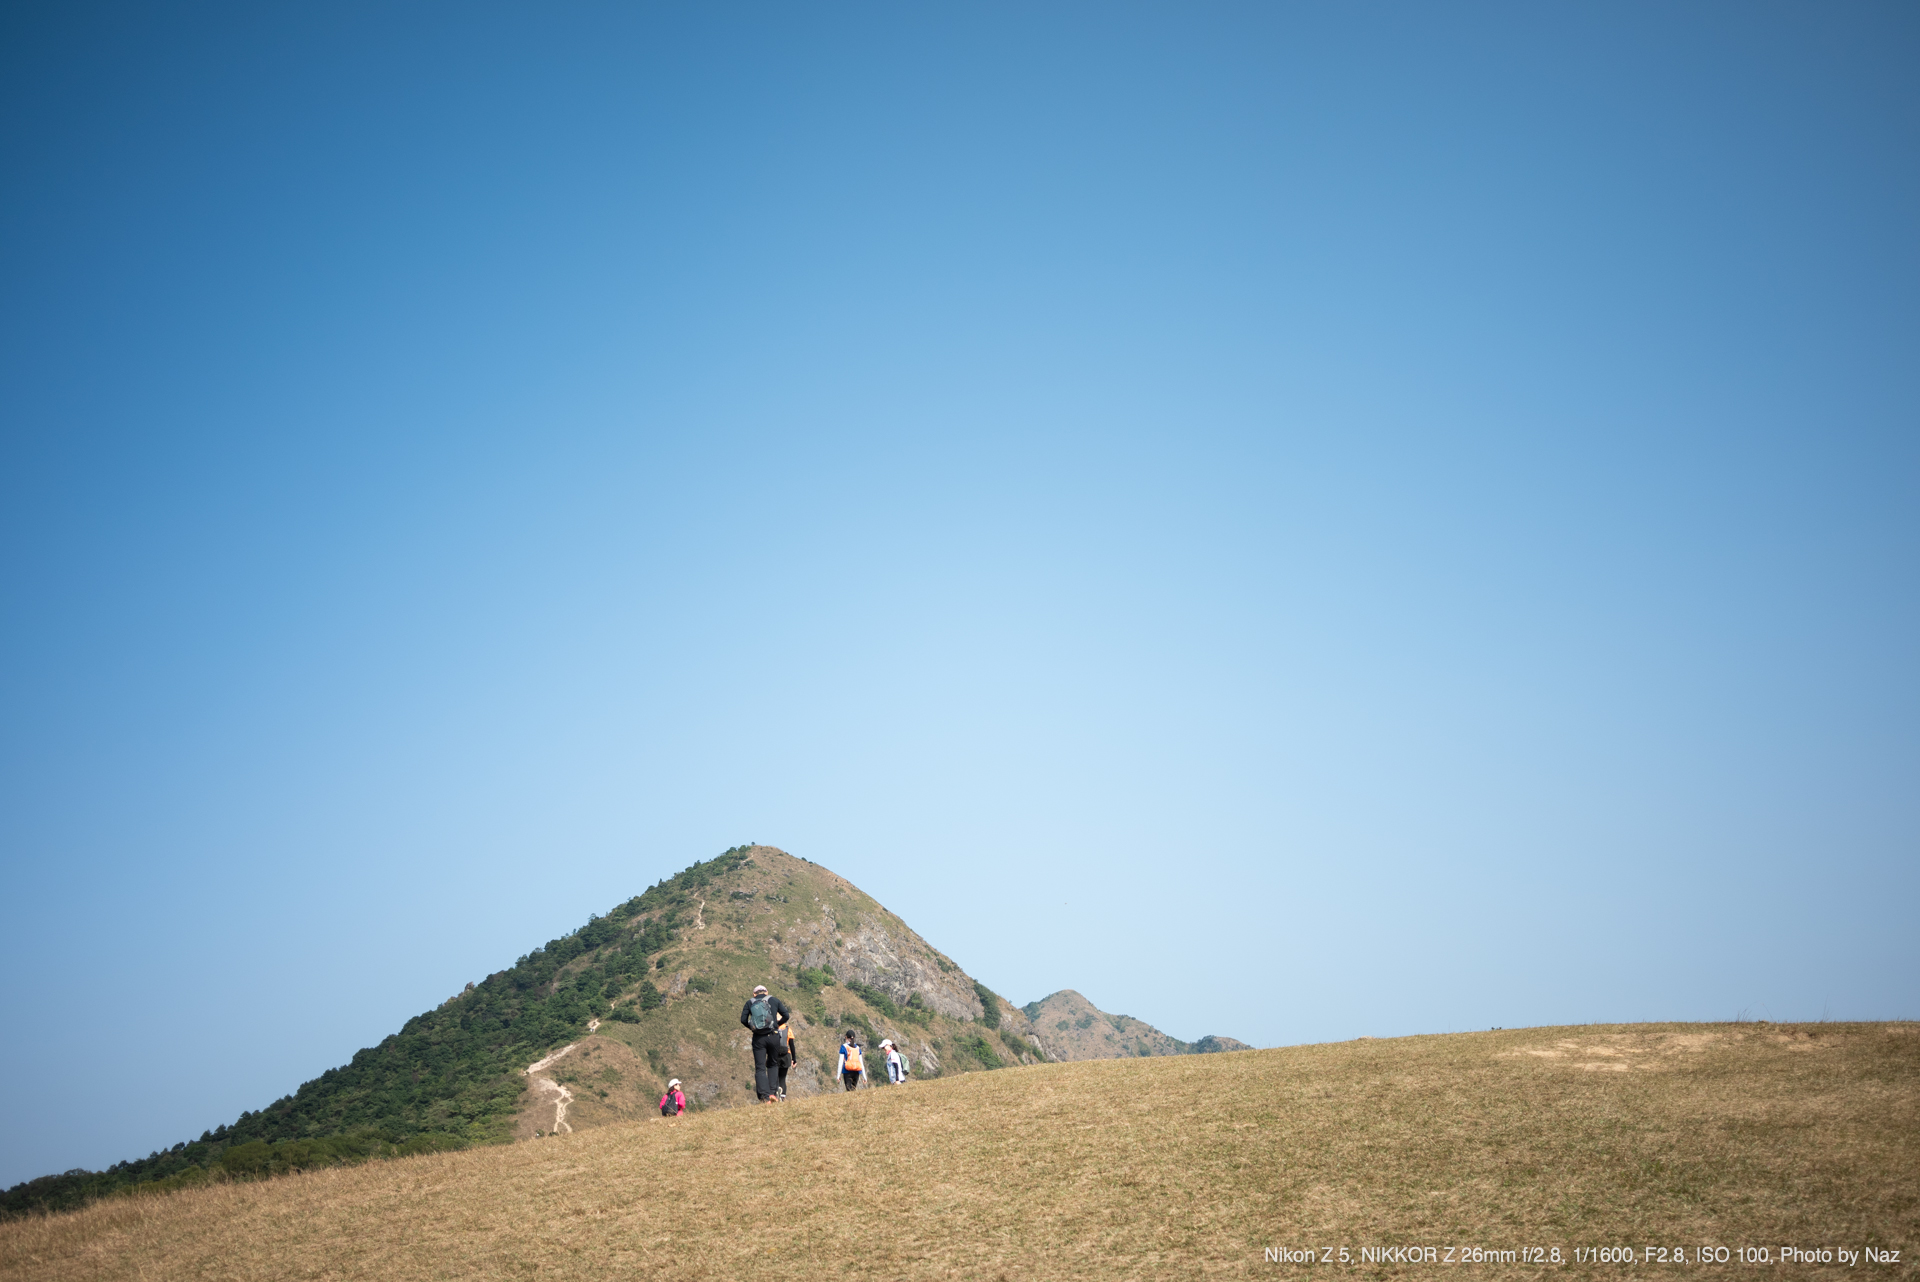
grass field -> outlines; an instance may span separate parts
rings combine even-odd
[[[557,1138],[97,1204],[78,1212],[0,1224],[0,1279],[575,1279],[1269,1277],[1465,1273],[1475,1276],[1912,1276],[1920,1235],[1920,1025],[1593,1025],[1382,1040],[1216,1055],[1042,1065],[686,1117],[618,1124]],[[1899,1264],[1646,1264],[1648,1247],[1699,1247],[1899,1250]],[[1432,1246],[1435,1263],[1361,1263],[1362,1250]],[[1631,1248],[1634,1264],[1580,1262],[1577,1250]],[[1301,1264],[1292,1253],[1332,1248],[1336,1262]],[[1526,1248],[1561,1251],[1562,1264],[1525,1262]]]

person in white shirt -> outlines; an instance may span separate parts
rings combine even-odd
[[[907,1065],[897,1045],[890,1040],[884,1040],[881,1044],[886,1053],[885,1057],[889,1083],[893,1085],[903,1084],[907,1077]]]

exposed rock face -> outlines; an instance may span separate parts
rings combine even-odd
[[[798,965],[828,970],[840,984],[857,983],[876,989],[903,1006],[916,993],[925,1007],[952,1020],[975,1020],[983,1013],[970,981],[961,970],[930,947],[899,920],[836,875],[817,870],[828,883],[818,897],[820,917],[802,943],[796,941]]]

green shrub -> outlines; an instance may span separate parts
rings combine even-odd
[[[989,1029],[998,1029],[1000,1021],[999,997],[977,981],[974,981],[973,987],[983,1007],[983,1014],[980,1022]]]
[[[870,1021],[864,1014],[848,1011],[840,1014],[829,1022],[836,1028],[835,1035],[836,1046],[846,1030],[850,1028],[864,1034],[862,1044],[869,1047],[875,1045],[879,1039],[879,1035]]]
[[[796,985],[803,991],[811,995],[818,995],[822,988],[830,986],[835,982],[831,971],[825,968],[811,968],[802,966],[797,968],[795,972]]]
[[[652,1010],[658,1008],[664,1004],[664,996],[652,982],[643,980],[639,987],[639,1002],[642,1010]]]
[[[984,1068],[991,1070],[1005,1067],[1005,1063],[982,1034],[974,1033],[958,1041],[956,1049],[981,1063]]]
[[[897,1020],[900,1016],[899,1007],[886,993],[857,981],[848,981],[846,987],[884,1017]]]

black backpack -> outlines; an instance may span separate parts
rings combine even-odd
[[[772,1032],[776,1026],[777,1012],[771,996],[756,996],[749,1002],[748,1015],[749,1025],[754,1032]]]

